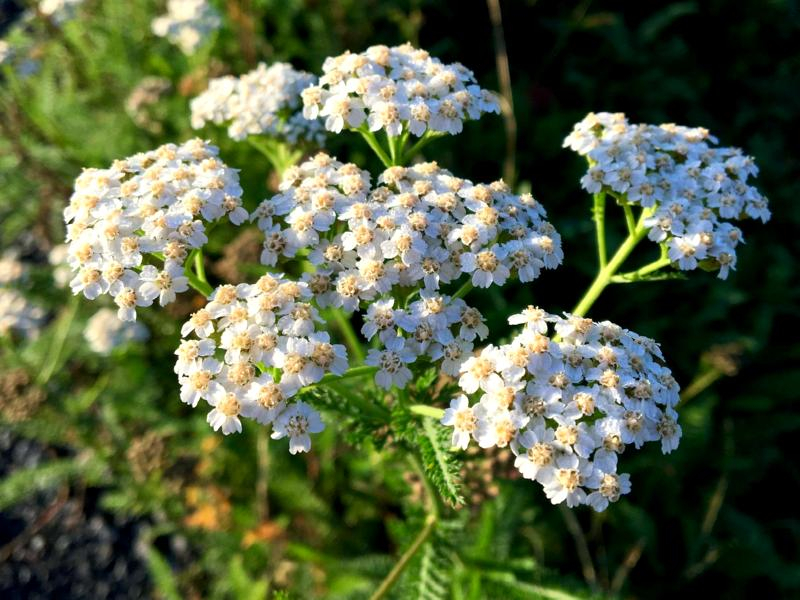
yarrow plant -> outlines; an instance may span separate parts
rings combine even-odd
[[[490,344],[490,329],[466,296],[513,282],[529,284],[564,261],[561,239],[542,205],[528,193],[517,193],[502,181],[478,184],[431,161],[415,161],[423,147],[446,134],[458,134],[466,122],[500,110],[497,97],[479,86],[471,72],[460,64],[448,65],[409,44],[396,47],[379,46],[326,59],[319,80],[282,63],[214,81],[192,104],[192,125],[226,124],[230,138],[254,143],[282,175],[277,191],[249,213],[242,208],[237,172],[221,162],[213,145],[197,140],[130,157],[104,170],[87,170],[78,179],[66,216],[73,291],[91,299],[107,292],[115,298],[120,319],[135,319],[136,307],[173,301],[175,294],[193,286],[207,301],[183,323],[175,367],[183,403],[208,405],[207,422],[225,435],[240,432],[246,419],[270,428],[273,439],[288,438],[291,454],[310,451],[311,435],[324,429],[321,413],[349,406],[348,419],[373,419],[369,426],[421,456],[421,473],[451,505],[460,501],[450,453],[440,444],[445,435],[456,452],[469,446],[511,448],[520,475],[538,483],[552,503],[585,504],[600,512],[632,490],[629,476],[619,468],[622,449],[659,441],[664,454],[676,450],[682,433],[678,422],[679,388],[657,343],[612,323],[585,317],[607,285],[663,278],[663,267],[716,269],[723,279],[734,266],[741,233],[729,220],[769,217],[767,202],[747,180],[757,173],[753,161],[737,150],[717,147],[707,131],[674,126],[630,126],[623,115],[588,115],[564,143],[590,161],[582,186],[592,194],[598,253],[598,275],[572,311],[559,317],[533,306],[507,319],[523,330],[505,345]],[[227,217],[235,226],[250,221],[263,235],[259,272],[250,283],[210,285],[202,265],[210,225]],[[360,133],[385,167],[376,175],[324,152],[307,153],[323,131]],[[609,259],[605,228],[607,195],[621,205],[628,236]],[[631,272],[619,271],[646,236],[661,245],[661,258]],[[360,379],[359,393],[343,394],[339,382]],[[439,406],[417,403],[432,388],[431,396]],[[276,143],[286,152],[275,157]]]
[[[591,194],[609,194],[625,205],[642,207],[648,239],[661,244],[669,262],[681,270],[692,270],[700,266],[708,270],[718,270],[718,278],[725,279],[736,264],[736,248],[743,240],[742,231],[728,221],[752,218],[766,222],[770,217],[767,200],[747,180],[759,173],[754,161],[737,148],[715,147],[717,140],[706,129],[685,127],[672,124],[652,125],[643,124],[631,125],[623,114],[600,113],[589,115],[575,127],[563,144],[589,159],[589,169],[581,180],[582,187]]]
[[[618,457],[628,444],[638,449],[646,442],[659,441],[665,454],[677,448],[681,433],[675,408],[679,400],[679,387],[666,365],[657,343],[606,321],[598,323],[572,315],[557,317],[533,306],[520,313],[509,317],[509,324],[523,324],[523,331],[508,344],[488,347],[461,363],[458,384],[464,393],[453,400],[441,419],[443,424],[453,428],[452,444],[465,450],[473,438],[483,448],[509,446],[517,457],[514,464],[524,477],[539,482],[553,504],[564,502],[571,507],[587,503],[599,512],[631,490],[629,475],[618,473]]]
[[[167,0],[167,13],[154,19],[152,23],[152,30],[155,35],[166,38],[181,49],[184,54],[193,55],[221,25],[221,18],[215,9],[205,0]]]
[[[376,45],[359,54],[349,52],[325,60],[318,86],[310,86],[303,91],[304,114],[308,119],[325,118],[325,128],[337,134],[346,129],[359,130],[377,153],[383,153],[376,141],[374,132],[383,130],[390,139],[390,149],[393,161],[397,152],[392,138],[412,134],[421,140],[409,153],[409,157],[434,136],[461,133],[465,121],[478,119],[485,113],[500,113],[499,101],[495,94],[479,87],[471,71],[459,63],[447,65],[423,50],[405,44],[394,47]]]
[[[226,166],[217,156],[217,148],[196,138],[181,145],[167,144],[151,152],[141,153],[115,163],[108,169],[87,169],[76,179],[74,192],[64,213],[67,226],[68,263],[76,273],[70,284],[73,293],[82,293],[89,300],[104,294],[111,295],[118,307],[119,318],[127,321],[136,320],[136,307],[152,305],[157,299],[161,307],[175,300],[176,294],[188,290],[189,280],[184,268],[192,250],[201,248],[207,241],[206,226],[226,216],[235,224],[241,223],[248,217],[241,205],[241,189],[236,171]]]
[[[344,346],[332,343],[327,332],[316,330],[317,324],[323,322],[316,308],[310,302],[313,295],[307,284],[267,274],[253,284],[227,285],[217,288],[210,296],[208,305],[194,313],[181,329],[184,339],[176,351],[177,359],[175,369],[181,384],[181,400],[195,407],[201,398],[213,407],[208,416],[209,425],[223,433],[242,432],[240,417],[250,418],[264,425],[273,424],[273,438],[290,437],[290,453],[310,450],[309,433],[318,433],[323,427],[318,413],[304,403],[292,401],[299,389],[319,382],[328,373],[343,376],[349,364]]]
[[[88,321],[83,335],[91,351],[101,355],[109,355],[116,348],[132,342],[138,342],[146,340],[150,335],[147,329],[141,322],[121,321],[114,310],[109,308],[100,308]]]
[[[296,70],[287,63],[276,63],[268,67],[261,62],[257,68],[239,77],[227,76],[210,80],[208,89],[191,101],[191,124],[197,130],[207,123],[228,124],[227,133],[233,139],[239,141],[253,135],[264,135],[284,141],[293,146],[300,146],[304,144],[321,145],[324,141],[324,131],[319,121],[306,119],[303,115],[300,94],[305,88],[316,83],[316,78],[311,74]]]

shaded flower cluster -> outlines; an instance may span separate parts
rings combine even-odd
[[[143,341],[149,337],[149,332],[142,323],[121,321],[117,317],[115,310],[108,308],[101,308],[87,322],[84,331],[84,336],[91,351],[103,355],[108,355],[116,348],[132,342]]]
[[[78,9],[84,0],[40,0],[37,7],[39,13],[51,19],[53,23],[59,25],[75,17]]]
[[[499,113],[499,102],[494,94],[479,87],[472,72],[459,63],[447,65],[423,50],[413,48],[409,43],[397,47],[373,46],[358,54],[348,52],[325,60],[319,85],[306,88],[302,93],[305,117],[312,119],[324,116],[326,129],[338,133],[347,128],[358,128],[365,124],[372,131],[384,130],[390,136],[397,136],[406,131],[418,137],[428,132],[456,134],[461,132],[464,121],[478,119],[483,114],[489,112]]]
[[[0,337],[13,332],[27,338],[35,338],[38,334],[47,313],[40,307],[29,301],[19,290],[19,285],[27,278],[28,272],[27,265],[21,261],[15,251],[9,251],[0,256]]]
[[[159,107],[159,103],[172,88],[170,80],[164,77],[150,76],[142,79],[133,89],[127,98],[125,104],[126,112],[137,126],[153,134],[159,134],[163,132],[163,122],[166,118],[166,112]]]
[[[316,77],[308,73],[296,70],[290,64],[276,63],[268,67],[261,62],[257,68],[239,77],[227,76],[211,80],[207,90],[191,102],[191,124],[197,130],[209,122],[218,124],[228,123],[228,135],[235,140],[243,140],[249,135],[265,135],[284,140],[291,144],[308,142],[320,145],[324,140],[324,131],[320,121],[306,119],[303,115],[300,94],[303,89],[316,83]]]
[[[152,22],[152,30],[155,35],[166,38],[172,43],[176,45],[187,55],[193,55],[212,33],[221,27],[221,18],[215,9],[211,6],[207,0],[167,0],[167,13],[156,18]]]
[[[618,472],[618,458],[627,445],[639,448],[645,443],[659,440],[664,454],[676,449],[682,434],[675,409],[679,400],[679,387],[665,363],[659,346],[653,341],[606,321],[598,322],[568,314],[560,318],[533,306],[509,318],[509,323],[525,327],[508,345],[485,347],[479,355],[467,359],[460,367],[459,384],[464,393],[452,401],[441,422],[453,429],[452,444],[465,449],[473,438],[482,447],[510,447],[517,457],[514,464],[524,477],[539,482],[553,504],[564,502],[571,507],[586,503],[600,512],[630,490],[629,475]],[[555,332],[557,341],[548,337]]]
[[[242,222],[249,216],[241,206],[241,189],[236,171],[226,166],[218,157],[218,149],[199,139],[195,139],[181,145],[167,144],[155,150],[117,161],[108,169],[87,169],[77,178],[74,191],[63,213],[67,224],[68,263],[76,274],[70,284],[73,294],[81,293],[90,300],[107,293],[114,297],[120,320],[136,320],[136,306],[149,306],[157,299],[162,306],[175,300],[176,294],[188,289],[188,281],[184,273],[184,264],[191,250],[202,247],[207,241],[206,224],[227,216],[235,225]]]
[[[202,398],[212,407],[207,419],[213,428],[226,434],[242,431],[241,417],[250,418],[262,424],[272,424],[274,439],[289,437],[291,454],[310,450],[310,433],[317,433],[324,428],[318,413],[303,401],[291,401],[301,388],[319,382],[326,373],[342,374],[349,368],[344,346],[331,343],[329,334],[316,330],[316,324],[322,321],[317,309],[311,302],[313,294],[306,283],[266,274],[253,284],[223,285],[214,290],[205,307],[192,314],[180,331],[184,339],[176,351],[177,358],[175,369],[180,381],[182,401],[195,407]]]
[[[630,124],[622,113],[600,113],[589,115],[575,127],[563,144],[588,158],[590,167],[580,182],[589,193],[607,192],[631,204],[649,209],[645,225],[650,228],[648,236],[650,240],[666,245],[669,258],[680,270],[692,270],[699,266],[719,270],[718,276],[724,280],[736,264],[736,246],[743,241],[741,230],[728,221],[752,218],[767,221],[770,217],[767,200],[746,180],[759,172],[753,160],[738,148],[713,146],[717,141],[707,130],[667,124],[658,125]]]

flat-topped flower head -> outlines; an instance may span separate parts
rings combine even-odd
[[[526,283],[537,278],[543,269],[556,268],[563,258],[559,233],[545,219],[545,210],[530,194],[514,195],[502,181],[477,185],[431,163],[387,168],[378,178],[376,187],[371,186],[369,174],[353,164],[344,164],[322,152],[311,159],[286,171],[278,194],[262,202],[251,217],[265,234],[261,262],[271,268],[302,253],[317,271],[304,274],[319,306],[336,306],[347,312],[361,312],[364,322],[362,333],[369,341],[377,337],[380,345],[371,352],[367,363],[380,368],[375,379],[381,387],[405,387],[412,375],[407,366],[422,355],[439,362],[444,373],[457,376],[459,363],[471,353],[475,337],[484,338],[489,332],[479,312],[442,291],[464,279],[479,287],[502,286],[512,277]],[[403,308],[395,303],[395,292],[408,296],[409,302]]]
[[[37,337],[45,319],[46,314],[45,310],[29,301],[24,295],[15,289],[0,287],[0,338],[13,333],[30,339]]]
[[[495,94],[479,87],[472,72],[459,63],[445,64],[425,51],[404,44],[396,47],[374,46],[359,54],[347,52],[339,56],[326,58],[318,85],[310,86],[303,91],[304,113],[308,119],[325,118],[325,129],[338,133],[346,128],[356,129],[364,125],[371,131],[383,130],[390,136],[397,136],[406,131],[420,138],[425,132],[456,134],[462,130],[464,121],[479,119],[483,113],[500,113],[499,102]]]
[[[76,181],[74,191],[64,212],[68,241],[67,262],[74,273],[70,286],[74,294],[81,293],[90,300],[107,293],[113,297],[122,320],[135,320],[137,306],[150,306],[156,299],[162,306],[175,300],[176,294],[188,290],[188,281],[183,272],[185,262],[191,250],[202,247],[207,241],[206,225],[226,217],[236,225],[247,219],[247,213],[241,206],[241,190],[237,171],[226,166],[218,157],[217,148],[197,138],[180,145],[170,144],[117,161],[107,169],[85,169]]]
[[[207,90],[191,101],[191,125],[197,130],[209,122],[227,125],[228,135],[235,140],[242,140],[251,135],[266,135],[294,145],[301,143],[320,145],[324,142],[324,130],[320,121],[306,119],[302,114],[302,103],[300,95],[303,89],[316,83],[316,77],[308,73],[296,70],[288,63],[276,63],[268,66],[261,62],[257,68],[239,77],[227,76],[210,80]]]
[[[589,159],[589,168],[580,183],[590,193],[605,192],[649,211],[644,223],[649,229],[648,238],[664,246],[673,265],[682,270],[693,270],[699,266],[718,271],[719,278],[725,279],[736,264],[736,248],[743,240],[741,230],[730,222],[752,218],[766,222],[770,217],[767,199],[747,180],[758,173],[754,160],[737,148],[716,146],[717,140],[702,128],[691,128],[670,124],[654,125],[629,123],[624,114],[597,113],[589,115],[575,127],[563,144]]]
[[[618,457],[627,445],[637,448],[648,442],[660,441],[664,454],[676,449],[681,436],[676,410],[680,392],[655,342],[608,322],[597,322],[572,315],[556,316],[532,306],[508,319],[513,324],[523,324],[523,330],[509,343],[498,347],[489,346],[461,363],[459,385],[464,393],[453,400],[441,423],[453,428],[453,444],[465,449],[473,438],[482,447],[509,446],[516,455],[515,465],[525,478],[537,481],[553,503],[566,502],[569,507],[585,503],[600,511],[631,489],[628,475],[618,473]],[[557,333],[561,340],[557,342],[547,336]]]
[[[138,322],[128,322],[119,320],[115,310],[108,308],[101,308],[87,322],[84,332],[84,337],[92,351],[101,355],[108,355],[116,348],[132,342],[144,341],[150,336],[146,326]]]
[[[369,174],[352,164],[344,164],[322,153],[285,173],[279,194],[262,202],[251,217],[265,234],[262,263],[274,267],[281,258],[293,258],[299,250],[308,249],[308,260],[327,275],[332,304],[356,311],[361,301],[371,301],[399,286],[437,290],[467,274],[478,288],[504,284],[512,276],[525,283],[537,279],[542,269],[556,268],[563,259],[560,236],[547,220],[544,208],[530,194],[514,195],[502,181],[486,184],[473,184],[430,162],[407,167],[390,167],[379,176],[377,187],[371,188]]]
[[[348,368],[347,355],[344,346],[332,343],[327,332],[315,330],[321,320],[316,307],[311,304],[313,293],[307,283],[294,281],[279,275],[265,274],[253,284],[223,285],[213,291],[206,306],[193,313],[181,329],[183,339],[176,352],[175,371],[179,377],[182,401],[195,407],[201,399],[213,407],[207,418],[210,425],[226,434],[242,430],[242,419],[251,419],[263,425],[274,425],[273,437],[291,437],[291,453],[309,450],[310,441],[306,434],[321,431],[320,417],[308,407],[300,409],[293,399],[302,387],[319,382],[328,373],[342,375]]]
[[[166,38],[172,43],[176,45],[187,55],[192,55],[203,45],[210,35],[220,27],[221,19],[217,11],[211,6],[207,0],[167,0],[167,13],[156,18],[152,22],[152,30],[155,35]]]

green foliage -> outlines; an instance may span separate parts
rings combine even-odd
[[[105,473],[104,465],[94,457],[88,456],[80,456],[73,458],[57,459],[38,466],[16,471],[0,481],[0,510],[22,501],[27,497],[38,492],[47,490],[79,479],[88,485],[102,483]]]
[[[179,591],[179,586],[177,581],[168,562],[164,557],[156,548],[151,545],[146,550],[146,555],[148,567],[152,576],[158,596],[166,600],[180,600],[182,596]]]
[[[465,63],[486,87],[498,87],[491,29],[480,3],[467,12],[459,3],[425,0],[216,2],[227,23],[205,56],[190,59],[150,31],[150,21],[164,2],[88,0],[79,20],[54,28],[37,19],[2,34],[32,47],[41,68],[26,78],[0,66],[0,253],[13,246],[35,267],[19,289],[50,311],[50,319],[37,340],[2,337],[0,373],[23,368],[46,399],[23,419],[0,418],[3,427],[56,449],[58,458],[0,479],[0,508],[26,502],[39,490],[99,487],[102,508],[136,518],[186,542],[191,563],[175,562],[163,545],[146,545],[153,586],[161,597],[367,598],[411,545],[429,511],[438,511],[438,521],[389,594],[398,598],[532,598],[797,596],[800,526],[795,504],[800,485],[792,457],[796,452],[800,352],[796,339],[800,290],[797,132],[800,70],[796,8],[792,2],[541,3],[501,2],[517,116],[517,170],[563,236],[567,262],[536,285],[477,291],[468,296],[486,316],[492,343],[504,339],[508,312],[533,302],[554,311],[569,308],[594,272],[590,201],[578,189],[579,162],[560,145],[571,124],[591,110],[624,110],[635,120],[706,126],[726,144],[742,146],[760,165],[759,186],[769,195],[776,216],[767,226],[747,226],[736,274],[723,283],[704,273],[645,275],[633,286],[611,286],[595,306],[597,314],[659,340],[678,379],[694,395],[680,408],[685,437],[679,450],[665,458],[656,450],[625,457],[635,484],[634,493],[599,516],[577,511],[573,530],[530,482],[506,479],[509,457],[498,457],[488,475],[478,457],[451,450],[449,434],[436,420],[409,412],[414,403],[445,407],[453,391],[432,367],[418,375],[406,398],[388,399],[364,378],[309,391],[304,398],[325,413],[327,427],[308,456],[288,457],[285,440],[260,445],[251,428],[238,438],[210,435],[204,415],[179,403],[172,363],[179,327],[192,305],[142,315],[152,335],[146,346],[121,348],[107,358],[91,354],[81,334],[87,320],[101,304],[86,302],[53,285],[45,254],[64,234],[61,210],[81,169],[199,134],[219,145],[225,161],[241,170],[246,205],[252,209],[271,189],[263,159],[248,145],[234,143],[212,127],[197,133],[188,126],[188,103],[213,73],[241,73],[259,61],[287,60],[317,73],[325,57],[376,43],[416,42],[440,57]],[[467,127],[460,137],[437,141],[435,159],[458,174],[489,182],[499,176],[506,139],[501,118],[486,118]],[[157,102],[159,132],[139,127],[123,107],[130,93],[145,76],[165,77],[172,91]],[[340,136],[330,142],[331,153],[373,169],[377,163],[357,141]],[[225,226],[216,231],[207,253],[212,282],[226,280],[214,268],[238,230]],[[626,235],[610,219],[608,232],[613,241]],[[250,281],[261,271],[243,263],[240,270]],[[578,548],[588,551],[589,570]]]
[[[450,432],[430,419],[424,418],[422,424],[422,433],[415,439],[418,445],[422,466],[426,477],[438,491],[443,501],[453,507],[457,507],[463,504],[464,500],[460,487],[460,473],[461,465],[459,460],[450,450]]]

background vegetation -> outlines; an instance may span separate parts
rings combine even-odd
[[[227,22],[208,53],[189,59],[150,32],[150,21],[164,6],[148,0],[86,1],[77,18],[57,27],[40,18],[20,29],[17,2],[0,1],[0,30],[39,62],[38,71],[24,78],[5,72],[0,81],[0,243],[35,265],[24,291],[52,314],[48,325],[34,343],[6,339],[0,363],[2,424],[0,500],[0,587],[5,597],[68,596],[159,594],[163,597],[262,597],[283,589],[288,597],[367,597],[419,530],[426,490],[383,432],[352,429],[337,397],[325,399],[334,411],[310,456],[293,456],[247,427],[244,435],[224,438],[209,431],[202,415],[180,404],[172,368],[178,324],[191,309],[191,298],[164,311],[142,311],[152,339],[102,358],[90,353],[81,335],[86,320],[98,307],[53,287],[45,254],[64,237],[60,213],[79,170],[189,136],[188,100],[204,89],[208,76],[242,72],[259,61],[285,60],[316,73],[325,57],[377,43],[413,42],[445,60],[467,64],[485,87],[499,88],[492,24],[485,3],[408,0],[227,0],[216,3]],[[684,390],[682,447],[664,459],[651,447],[628,459],[635,491],[603,514],[552,508],[537,487],[511,479],[507,454],[462,456],[465,506],[448,512],[395,589],[397,598],[674,597],[675,593],[721,597],[788,597],[800,595],[800,470],[797,465],[800,283],[795,261],[800,254],[800,157],[796,145],[800,135],[800,7],[791,0],[664,2],[509,0],[501,3],[517,127],[514,172],[519,186],[531,188],[565,239],[566,264],[534,285],[473,294],[498,340],[505,333],[505,314],[534,301],[552,312],[570,308],[593,276],[594,252],[588,197],[579,187],[582,160],[560,146],[571,125],[590,111],[624,111],[633,121],[705,125],[726,145],[743,146],[761,166],[760,187],[770,198],[774,219],[765,226],[747,223],[737,272],[724,282],[699,272],[683,280],[610,288],[592,311],[658,340]],[[508,144],[503,118],[487,117],[434,146],[440,164],[473,180],[490,181],[502,175]],[[262,158],[212,131],[227,163],[241,168],[248,205],[254,206],[274,183]],[[126,99],[142,78],[155,75],[169,79],[173,90],[154,107],[157,128],[143,129],[125,110]],[[254,241],[239,236],[233,249],[215,241],[215,278],[231,278],[231,259],[244,261]],[[83,548],[92,526],[109,540],[91,551],[101,566],[88,575],[64,557]],[[338,136],[331,151],[362,164],[371,160],[355,136]]]

